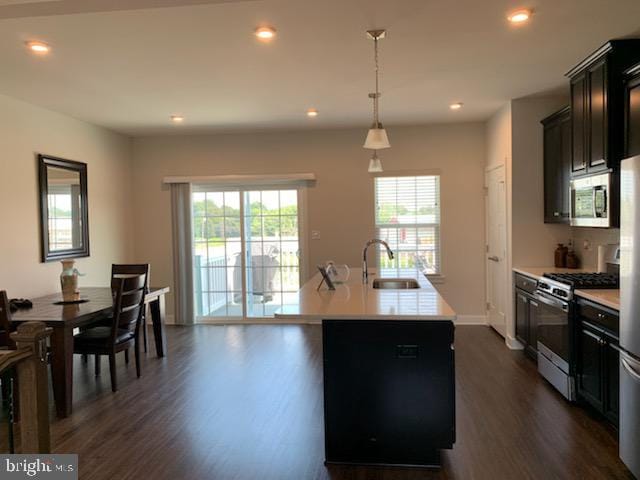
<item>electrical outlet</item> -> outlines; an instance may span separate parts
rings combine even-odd
[[[320,231],[316,230],[312,230],[311,235],[311,239],[314,240],[318,240],[321,238]]]
[[[591,241],[588,239],[584,239],[583,242],[583,249],[586,250],[591,250]]]

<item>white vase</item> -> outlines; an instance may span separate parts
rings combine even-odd
[[[62,260],[62,270],[60,277],[63,301],[67,302],[74,301],[79,299],[78,281],[79,271],[74,267],[75,263],[75,260]]]

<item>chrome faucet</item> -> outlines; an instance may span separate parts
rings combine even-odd
[[[362,279],[364,284],[368,284],[368,277],[367,252],[368,248],[373,244],[379,244],[383,245],[386,249],[388,257],[391,261],[394,257],[394,255],[387,242],[379,239],[372,239],[367,241],[364,247],[363,252],[363,270]]]

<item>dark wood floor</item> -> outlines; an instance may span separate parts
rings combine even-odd
[[[535,365],[520,353],[507,350],[502,339],[487,327],[458,327],[456,333],[457,419],[457,444],[443,455],[444,467],[441,471],[323,466],[321,335],[320,326],[203,326],[167,328],[168,356],[161,360],[151,353],[144,359],[142,379],[136,379],[133,361],[128,367],[119,359],[119,392],[111,394],[106,359],[101,378],[94,378],[92,360],[84,366],[76,356],[74,413],[70,418],[52,422],[52,441],[56,453],[79,453],[81,480],[116,479],[360,479],[364,480],[389,479],[627,479],[631,477],[618,458],[615,432],[585,411],[569,404],[537,375]]]

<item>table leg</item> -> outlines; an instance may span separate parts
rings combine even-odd
[[[166,336],[164,331],[165,309],[165,299],[164,295],[160,295],[158,298],[150,302],[150,307],[152,323],[157,356],[160,357],[164,357],[166,350]]]
[[[51,370],[53,389],[57,413],[58,417],[63,418],[69,416],[72,412],[73,372],[73,329],[66,327],[58,327],[53,329],[51,340]]]

